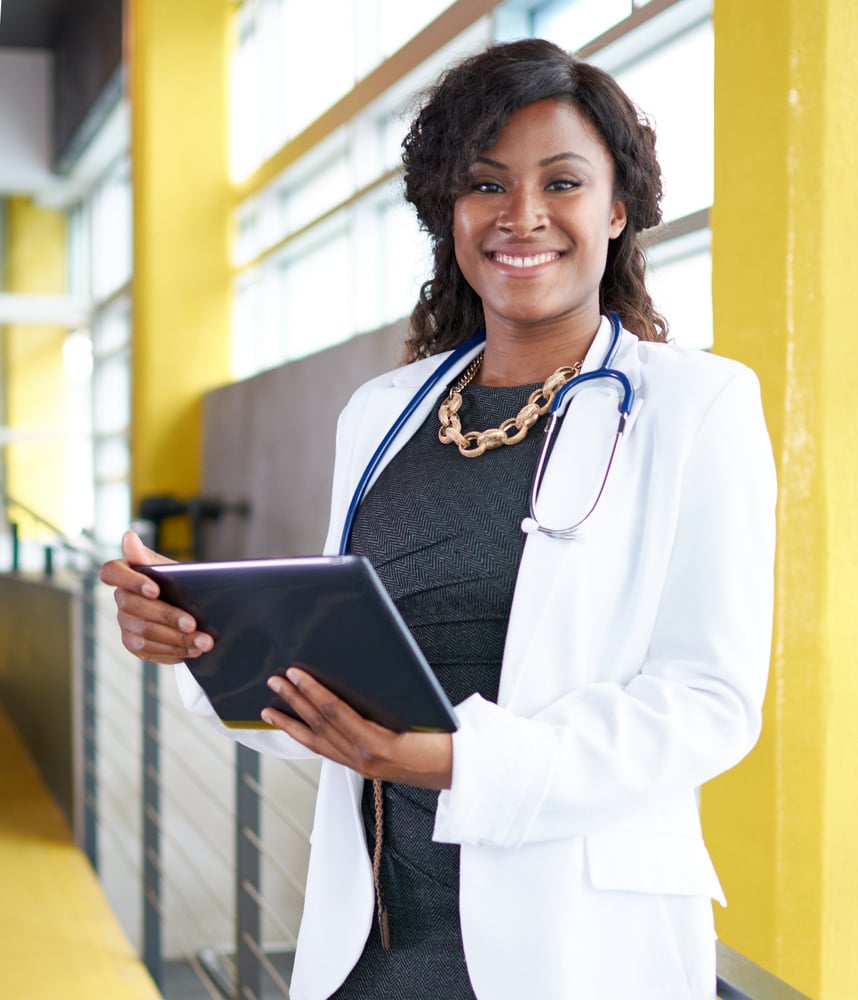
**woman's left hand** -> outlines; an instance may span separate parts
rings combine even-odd
[[[450,787],[452,779],[452,737],[446,733],[398,733],[363,718],[348,705],[302,670],[294,667],[287,671],[286,678],[276,676],[269,679],[268,686],[289,704],[304,722],[269,707],[262,712],[263,720],[281,730],[312,751],[355,770],[366,778],[376,778],[430,788],[444,789]]]

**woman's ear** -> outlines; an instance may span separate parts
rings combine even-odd
[[[614,239],[622,233],[627,223],[627,212],[625,203],[620,200],[615,200],[612,207],[612,212],[609,225],[609,238]]]

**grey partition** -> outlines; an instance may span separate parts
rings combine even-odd
[[[74,785],[73,714],[75,683],[74,659],[76,644],[73,640],[75,631],[75,591],[52,580],[32,579],[16,574],[0,574],[0,700],[36,763],[48,787],[63,811],[70,826],[74,825]]]
[[[204,552],[205,559],[250,558],[318,553],[322,547],[329,509],[336,417],[357,385],[398,364],[402,357],[407,324],[400,322],[237,383],[212,391],[206,396],[203,409],[203,494],[231,503],[248,503],[250,515],[227,514],[205,527]]]

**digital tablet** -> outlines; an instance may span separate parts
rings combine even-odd
[[[301,667],[367,718],[396,731],[455,731],[457,724],[454,709],[370,562],[363,556],[345,555],[206,563],[182,563],[132,567],[157,581],[163,600],[192,614],[201,630],[215,639],[213,650],[185,661],[224,724],[233,728],[269,728],[259,716],[267,706],[294,715],[292,709],[266,686],[266,679],[295,665]]]

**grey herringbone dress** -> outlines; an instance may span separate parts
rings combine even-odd
[[[454,705],[476,692],[496,701],[501,661],[516,573],[524,542],[519,523],[527,513],[527,498],[544,433],[541,420],[518,445],[498,448],[474,459],[463,458],[454,446],[439,443],[435,412],[392,460],[366,498],[355,522],[351,550],[369,556]],[[431,841],[438,792],[405,785],[384,783],[384,833],[381,872],[382,895],[390,917],[391,950],[383,951],[375,920],[362,956],[332,1000],[469,1000],[474,997],[465,965],[458,910],[459,847]],[[487,429],[516,414],[536,386],[504,387],[470,386],[463,392],[462,429]],[[371,781],[365,783],[362,806],[370,854],[374,843],[374,813]]]

